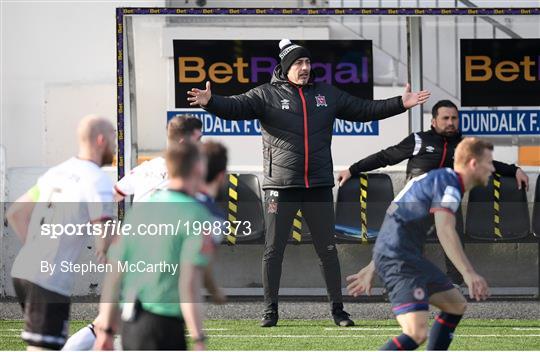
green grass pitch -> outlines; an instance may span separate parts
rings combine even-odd
[[[280,320],[277,327],[263,329],[258,326],[258,322],[253,320],[210,320],[205,323],[206,333],[209,338],[208,349],[213,350],[376,350],[391,337],[399,334],[399,328],[395,320],[357,320],[357,326],[353,328],[339,328],[327,320]],[[458,350],[540,350],[540,320],[472,320],[464,319],[457,329],[451,349]],[[19,320],[0,320],[0,350],[21,350],[26,347],[19,337],[23,322]],[[70,327],[73,332],[89,323],[88,321],[72,321]],[[420,349],[426,349],[424,344]]]

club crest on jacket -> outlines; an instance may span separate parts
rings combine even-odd
[[[316,106],[318,107],[322,106],[327,107],[326,99],[325,96],[318,94],[320,95],[315,96],[316,102]]]

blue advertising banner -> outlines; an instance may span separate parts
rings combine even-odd
[[[464,135],[525,135],[540,134],[540,110],[479,110],[463,111],[459,111],[460,123],[460,129]]]
[[[176,110],[167,112],[167,122],[176,115],[183,114],[191,115],[200,119],[203,124],[203,133],[207,136],[238,136],[261,135],[261,128],[259,120],[228,121],[202,110]],[[338,136],[379,135],[379,125],[378,121],[371,121],[366,123],[345,121],[345,120],[336,119],[334,123],[333,135]]]

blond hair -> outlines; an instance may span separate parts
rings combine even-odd
[[[491,142],[481,139],[474,137],[469,137],[463,139],[458,145],[455,152],[454,159],[454,165],[465,166],[470,160],[475,159],[482,159],[484,155],[486,149],[493,151],[494,146]]]

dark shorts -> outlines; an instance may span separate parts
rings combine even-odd
[[[122,322],[122,346],[124,350],[187,350],[184,323],[182,319],[154,314],[143,309],[139,305],[137,306],[134,320],[129,322]]]
[[[375,252],[373,257],[377,273],[388,292],[389,299],[392,305],[392,309],[395,315],[403,314],[416,311],[427,311],[429,308],[429,297],[434,294],[452,289],[453,285],[445,274],[441,272],[439,268],[423,257],[415,257],[408,259],[400,259],[390,258]]]
[[[23,310],[25,323],[24,330],[21,335],[22,338],[28,345],[50,349],[58,350],[62,348],[66,341],[68,333],[68,326],[70,306],[70,298],[45,289],[33,283],[23,279],[13,278],[13,282],[16,294]]]

